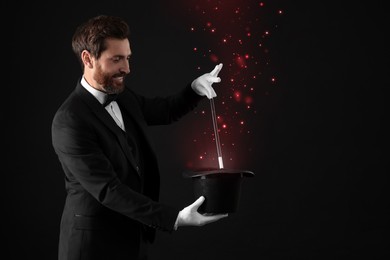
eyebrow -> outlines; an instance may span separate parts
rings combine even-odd
[[[132,54],[130,54],[126,56],[124,55],[114,55],[110,58],[113,59],[130,59],[131,55]]]

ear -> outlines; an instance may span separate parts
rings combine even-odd
[[[93,61],[91,53],[86,50],[83,50],[81,54],[81,58],[85,67],[92,68],[93,68]]]

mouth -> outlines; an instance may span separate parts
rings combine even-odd
[[[113,77],[113,81],[116,83],[120,83],[118,84],[123,83],[124,79],[124,76],[121,76],[117,77]]]

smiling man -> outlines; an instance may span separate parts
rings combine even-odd
[[[128,25],[120,18],[102,15],[92,18],[78,27],[73,37],[72,47],[81,65],[82,73],[74,90],[59,108],[54,117],[52,124],[52,143],[63,169],[67,195],[61,221],[58,258],[62,259],[147,259],[147,248],[154,240],[156,230],[172,232],[181,226],[201,226],[219,220],[228,214],[208,216],[199,214],[197,210],[204,200],[202,196],[192,204],[182,209],[159,202],[160,175],[156,157],[145,130],[150,125],[164,125],[174,122],[192,110],[203,97],[212,98],[217,95],[211,85],[220,81],[218,74],[223,64],[216,65],[213,70],[200,76],[184,87],[180,93],[167,97],[148,98],[137,94],[125,85],[125,78],[130,72],[129,61],[131,54]]]

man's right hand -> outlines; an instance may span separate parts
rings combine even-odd
[[[217,221],[228,216],[228,214],[205,215],[200,214],[197,210],[201,205],[204,202],[205,198],[204,196],[200,196],[196,201],[179,212],[176,222],[175,229],[177,229],[177,227],[184,226],[203,226],[203,225]]]

